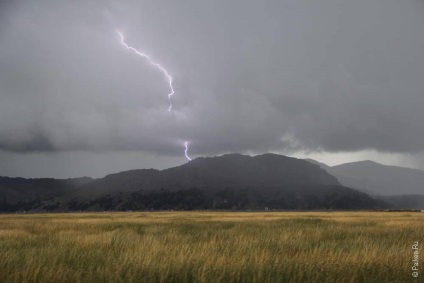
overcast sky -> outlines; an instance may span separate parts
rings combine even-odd
[[[4,1],[0,2],[0,175],[32,177],[72,177],[86,175],[97,177],[114,172],[138,168],[164,168],[184,163],[184,140],[190,141],[189,153],[192,157],[217,155],[230,152],[254,154],[273,152],[302,157],[311,157],[330,164],[366,159],[384,163],[424,169],[424,2],[420,0],[288,0],[258,1],[254,0],[84,1]],[[144,52],[167,69],[174,79],[173,111],[167,112],[169,86],[162,72],[121,45],[117,29],[123,33],[128,44]]]

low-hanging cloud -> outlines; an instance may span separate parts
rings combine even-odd
[[[7,5],[7,15],[0,28],[0,150],[20,152],[83,150],[141,150],[168,155],[181,154],[184,140],[191,141],[191,153],[206,154],[249,150],[260,152],[277,150],[352,151],[371,149],[388,152],[419,152],[424,150],[423,106],[424,102],[424,58],[421,53],[424,48],[424,8],[420,1],[375,0],[361,1],[335,0],[283,1],[230,1],[103,1],[77,2],[27,1]],[[168,113],[168,86],[161,72],[121,46],[116,27],[124,33],[129,44],[142,50],[166,67],[174,77],[173,111]]]

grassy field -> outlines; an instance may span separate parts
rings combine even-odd
[[[413,243],[418,240],[420,256],[424,255],[422,240],[424,236],[424,213],[381,212],[162,212],[135,212],[131,213],[88,213],[0,215],[0,282],[309,282],[424,282],[424,273],[415,280],[412,276]],[[419,270],[424,267],[421,260]]]

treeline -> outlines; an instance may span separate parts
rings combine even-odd
[[[73,199],[67,204],[67,209],[71,211],[107,211],[114,210],[118,211],[155,210],[201,210],[208,209],[241,210],[251,209],[255,210],[274,209],[297,210],[330,209],[340,210],[361,209],[375,209],[388,207],[385,203],[377,201],[364,194],[345,188],[332,186],[334,190],[329,189],[325,190],[316,189],[313,193],[309,191],[303,192],[283,192],[279,191],[269,192],[270,191],[263,192],[256,189],[242,189],[238,190],[228,189],[223,189],[210,192],[194,187],[193,188],[174,191],[163,190],[148,192],[141,191],[133,193],[128,193],[108,194],[104,196],[89,200]]]

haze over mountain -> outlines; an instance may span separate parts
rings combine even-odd
[[[76,189],[76,188],[94,180],[92,178],[86,177],[70,179],[60,179],[46,178],[32,179],[18,178],[0,177],[0,211],[19,210],[27,210],[20,208],[27,207],[23,204],[32,204],[58,197],[71,192]]]
[[[307,161],[318,165],[332,175],[336,177],[341,184],[345,186],[361,190],[373,194],[381,195],[424,194],[424,171],[420,170],[402,167],[385,165],[369,160],[342,164],[332,167],[308,158]]]
[[[44,199],[39,198],[7,206],[9,211],[18,210],[44,210],[57,211],[80,210],[124,210],[169,209],[262,209],[266,208],[275,209],[352,209],[375,208],[384,207],[383,203],[373,199],[363,193],[341,186],[337,179],[318,166],[304,160],[273,154],[266,154],[252,157],[238,154],[229,154],[218,157],[198,158],[180,166],[163,170],[147,169],[133,170],[109,175],[103,178],[95,180],[87,180],[72,189],[58,190],[54,196],[46,194]],[[39,189],[34,184],[34,192]]]

